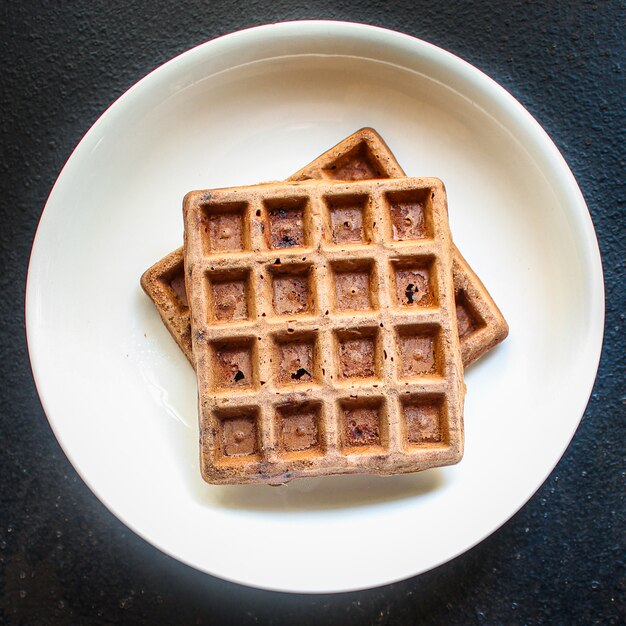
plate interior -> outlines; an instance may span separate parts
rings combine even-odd
[[[188,78],[185,61],[143,84],[115,105],[87,136],[63,172],[51,196],[37,236],[29,278],[28,323],[30,349],[40,394],[53,428],[74,466],[105,504],[127,524],[164,551],[200,569],[241,583],[290,591],[339,591],[386,583],[427,570],[469,548],[511,516],[537,488],[559,458],[582,414],[597,341],[597,271],[584,229],[561,188],[537,157],[536,143],[472,101],[454,82],[364,57],[289,55],[234,67],[216,74],[195,67]],[[283,179],[361,126],[371,126],[380,132],[409,176],[438,176],[446,183],[452,232],[456,243],[496,300],[510,325],[510,338],[466,371],[466,454],[459,466],[394,477],[345,476],[296,481],[286,487],[205,485],[198,468],[196,390],[194,374],[139,286],[139,276],[152,263],[182,243],[182,198],[186,191]]]

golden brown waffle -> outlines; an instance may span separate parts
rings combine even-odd
[[[191,310],[192,338],[199,392],[201,467],[204,480],[215,484],[257,482],[280,484],[295,478],[342,473],[386,474],[415,471],[459,462],[463,448],[463,372],[455,312],[451,242],[444,185],[437,179],[404,178],[347,182],[316,181],[271,184],[188,193],[184,201],[186,286]]]
[[[508,333],[508,326],[497,306],[480,280],[455,247],[453,272],[463,363],[467,366],[505,338]],[[310,179],[353,180],[402,177],[406,175],[379,134],[371,128],[363,128],[348,137],[293,175],[287,180],[300,181]],[[192,364],[193,358],[191,344],[189,315],[186,301],[179,288],[183,281],[184,273],[182,247],[156,263],[143,274],[141,283],[148,296],[153,300],[167,328]]]

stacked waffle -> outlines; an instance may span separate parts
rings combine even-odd
[[[284,182],[191,192],[184,199],[185,245],[146,270],[140,282],[198,375],[201,474],[208,483],[285,483],[294,478],[344,473],[395,474],[457,463],[463,454],[463,369],[505,338],[509,328],[491,297],[452,242],[449,227],[445,186],[436,178],[408,178],[380,136],[371,129],[360,129]]]

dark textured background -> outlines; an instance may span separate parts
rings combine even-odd
[[[614,624],[626,622],[624,560],[624,485],[625,397],[624,372],[624,112],[624,3],[550,0],[534,3],[500,0],[469,2],[338,0],[309,3],[280,0],[271,3],[130,1],[53,3],[0,1],[1,98],[0,281],[0,622],[9,624],[202,623],[233,624],[474,624]],[[147,72],[188,48],[219,35],[263,22],[320,17],[365,22],[407,32],[450,50],[485,71],[521,101],[551,135],[569,163],[589,204],[603,255],[607,295],[607,323],[600,373],[582,424],[560,464],[532,500],[500,530],[468,553],[422,576],[375,590],[338,595],[293,596],[243,588],[199,573],[159,553],[116,520],[79,479],[53,437],[36,394],[28,362],[23,319],[24,286],[31,243],[47,195],[72,149],[104,109]]]

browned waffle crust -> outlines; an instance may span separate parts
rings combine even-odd
[[[295,478],[342,473],[392,474],[457,463],[463,451],[463,370],[455,311],[452,243],[448,225],[445,188],[438,179],[403,178],[347,182],[319,181],[270,184],[187,193],[184,204],[186,286],[191,312],[192,338],[199,392],[201,466],[203,478],[210,483],[283,483]]]
[[[487,290],[457,249],[454,247],[453,275],[463,363],[467,366],[505,338],[508,333],[508,325]],[[288,180],[300,181],[308,179],[355,180],[394,178],[406,175],[381,137],[372,128],[363,128],[339,143],[293,175]],[[142,275],[141,282],[143,289],[154,302],[165,325],[192,365],[194,363],[190,335],[189,312],[184,294],[180,289],[184,275],[182,247],[157,262]]]

